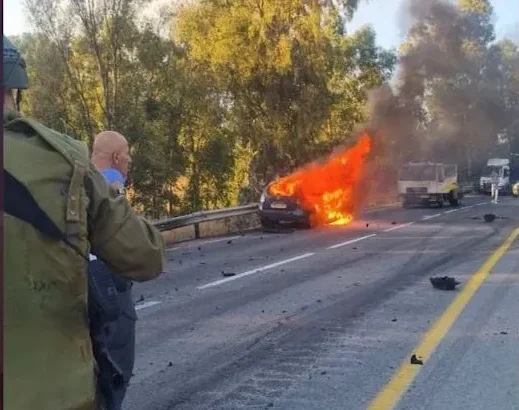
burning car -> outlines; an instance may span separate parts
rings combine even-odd
[[[291,174],[269,184],[262,194],[259,207],[259,215],[263,226],[268,227],[278,224],[289,223],[307,227],[330,225],[345,225],[352,221],[353,217],[355,195],[361,187],[361,180],[365,160],[371,149],[371,138],[365,133],[353,147],[337,151],[324,161],[314,162]]]
[[[262,226],[266,228],[281,224],[287,224],[296,225],[305,228],[310,228],[310,212],[302,208],[296,195],[289,196],[280,194],[272,193],[272,184],[269,184],[265,189],[260,199],[259,210],[260,219]]]

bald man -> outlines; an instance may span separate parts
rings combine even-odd
[[[99,306],[95,300],[90,304],[91,308],[89,312],[91,327],[91,334],[94,350],[99,367],[98,390],[109,410],[120,410],[133,370],[135,354],[135,322],[137,318],[131,290],[132,283],[111,273],[106,265],[95,257],[91,255],[90,270],[90,277],[94,277],[99,281],[98,288],[104,289],[96,295],[99,300],[104,299],[106,305],[118,305],[117,319],[109,321],[107,316],[103,314],[103,309],[95,308]],[[116,131],[104,131],[95,137],[91,158],[91,162],[104,176],[108,183],[118,190],[119,194],[123,195],[126,181],[131,160],[128,143],[125,137]],[[123,381],[116,386],[112,381],[114,370],[111,365],[110,360],[116,365],[115,369],[122,375]]]
[[[122,192],[126,180],[128,175],[129,167],[131,160],[128,143],[125,137],[119,133],[114,131],[104,131],[97,135],[94,141],[91,160],[94,165],[103,173],[109,182]]]

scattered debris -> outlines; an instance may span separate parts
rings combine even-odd
[[[170,361],[168,364],[168,367],[172,367],[173,365],[174,364]]]
[[[323,300],[319,299],[318,298],[317,303],[322,303],[322,301]]]
[[[327,373],[327,371],[323,371],[319,374],[324,375],[328,374]]]
[[[285,310],[282,311],[283,315],[284,314],[288,312]]]
[[[201,262],[198,264],[202,265],[206,265],[206,263],[205,262]]]
[[[369,223],[366,223],[366,227],[369,227]]]
[[[392,321],[392,322],[396,322],[397,320],[397,318],[393,318]]]
[[[230,272],[225,272],[223,271],[221,272],[224,277],[231,277],[236,275],[236,273]]]
[[[410,362],[411,364],[418,365],[423,365],[423,360],[417,358],[417,357],[414,353],[411,357]]]
[[[233,242],[234,241],[230,240],[226,243],[229,245],[233,243]]]
[[[395,225],[398,223],[394,221],[390,223],[392,224],[390,225]]]
[[[454,278],[446,276],[443,277],[432,277],[431,276],[430,281],[433,287],[437,289],[450,291],[451,290],[455,290],[456,286],[462,283],[458,281]]]
[[[505,331],[501,331],[500,334],[502,335],[506,335],[509,333]]]
[[[178,292],[180,290],[178,288],[174,288],[176,289],[174,290]]]
[[[491,214],[485,214],[484,217],[485,222],[489,223],[493,222],[496,218],[496,215],[489,213]]]
[[[199,246],[198,249],[200,251],[203,249]]]
[[[260,311],[263,313],[265,313],[265,310]]]
[[[143,302],[145,298],[144,299],[144,295],[141,294],[140,298],[136,301],[136,303]]]
[[[359,249],[356,247],[351,248],[354,250],[355,250]]]

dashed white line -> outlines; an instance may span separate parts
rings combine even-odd
[[[423,220],[427,220],[435,218],[441,216],[440,212],[439,214],[436,214],[422,217],[421,219]]]
[[[257,273],[283,265],[288,263],[297,261],[315,255],[315,253],[307,253],[288,259],[284,260],[268,265],[250,270],[234,276],[212,282],[202,286],[197,288],[201,290],[208,288],[213,287],[247,276]]]
[[[475,206],[479,206],[487,204],[489,202],[483,202],[475,204]]]
[[[459,208],[450,210],[444,212],[444,214],[449,214],[451,213],[460,211],[463,208]]]
[[[354,239],[328,247],[327,249],[334,249],[338,248],[351,244],[367,239],[378,235],[376,234],[372,234],[368,235]]]
[[[148,301],[150,302],[141,303],[143,304],[138,304],[135,306],[135,310],[139,310],[143,309],[160,304],[162,302],[156,301]]]
[[[405,227],[409,226],[414,224],[416,222],[410,222],[408,223],[407,223],[390,228],[383,231],[384,232],[389,232],[404,228]]]

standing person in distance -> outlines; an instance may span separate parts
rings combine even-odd
[[[101,408],[96,394],[95,369],[87,315],[88,280],[86,270],[90,252],[95,254],[107,264],[115,275],[138,281],[147,281],[159,276],[165,263],[165,246],[160,233],[150,223],[133,213],[127,200],[116,193],[90,162],[83,144],[19,113],[20,90],[29,88],[25,64],[18,51],[4,35],[3,41],[4,151],[4,216],[4,410],[92,410]]]

